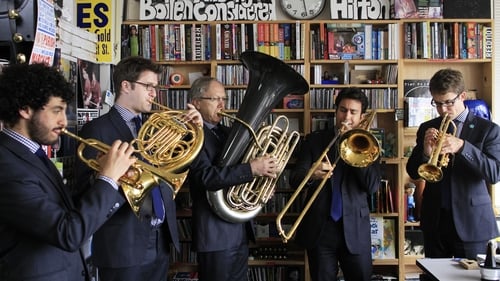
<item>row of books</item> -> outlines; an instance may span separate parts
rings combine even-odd
[[[241,53],[247,50],[259,51],[282,60],[296,60],[303,59],[304,42],[303,38],[305,25],[299,22],[291,23],[269,23],[236,23],[216,24],[216,38],[215,47],[217,60],[238,60]]]
[[[487,59],[492,58],[493,45],[492,36],[492,28],[481,23],[471,22],[427,22],[421,22],[405,23],[404,26],[405,37],[404,58],[423,59]]]
[[[299,267],[283,266],[253,266],[248,269],[247,281],[284,281],[293,280],[299,281],[303,280],[303,275]]]
[[[396,209],[395,202],[397,202],[396,198],[397,198],[396,194],[392,194],[397,192],[396,190],[392,190],[389,180],[385,179],[382,179],[379,189],[374,193],[369,196],[368,200],[370,211],[373,213],[392,213],[397,211]]]
[[[369,109],[395,109],[397,106],[397,99],[398,93],[397,89],[387,88],[383,89],[362,89],[368,98],[369,104]],[[342,89],[334,88],[314,88],[310,90],[310,109],[334,109],[335,100],[338,94]]]
[[[386,60],[397,59],[399,55],[397,43],[399,40],[398,26],[396,23],[387,25],[382,27],[370,24],[360,24],[356,23],[350,24],[321,23],[317,24],[311,24],[310,31],[311,49],[310,51],[311,59],[319,59],[332,60],[339,59],[346,60],[355,59]]]
[[[216,68],[216,77],[218,81],[225,85],[232,85],[230,86],[239,85],[247,85],[249,81],[249,72],[245,66],[240,64],[234,65],[236,64],[219,64]],[[293,69],[304,76],[304,65],[300,64],[289,64]]]
[[[173,245],[170,245],[170,261],[172,264],[177,263],[197,263],[197,253],[192,248],[192,243],[190,242],[182,242],[181,241],[180,246],[181,247],[180,252],[177,252],[177,251]]]
[[[130,51],[124,52],[133,55],[137,55],[157,61],[203,61],[211,59],[211,25],[195,23],[191,24],[176,23],[174,24],[134,25],[126,25],[122,26],[122,38],[128,38],[128,42]]]

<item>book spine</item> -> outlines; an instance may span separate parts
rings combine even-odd
[[[221,33],[222,31],[221,24],[216,24],[216,40],[215,45],[216,43],[216,60],[221,60],[223,55],[221,54],[223,53],[222,48],[222,37]]]
[[[477,52],[476,23],[471,22],[466,23],[467,32],[466,30],[467,48],[467,54],[466,58],[470,59],[474,59],[477,58]]]
[[[490,26],[483,26],[483,36],[484,44],[483,42],[484,47],[483,49],[484,55],[483,53],[483,58],[487,59],[491,59],[492,58],[493,48],[492,29]]]

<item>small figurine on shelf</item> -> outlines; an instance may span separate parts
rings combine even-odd
[[[416,188],[415,184],[411,183],[407,183],[405,187],[405,191],[407,195],[407,221],[410,222],[416,222],[415,215],[415,204],[414,193]]]

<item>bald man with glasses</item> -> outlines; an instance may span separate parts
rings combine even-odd
[[[490,196],[488,192],[488,186],[497,183],[500,178],[500,130],[499,126],[488,120],[476,116],[465,106],[464,101],[466,97],[464,78],[461,72],[451,69],[442,69],[435,73],[431,79],[429,86],[432,97],[431,105],[435,107],[440,116],[436,118],[421,124],[417,132],[416,145],[406,165],[406,170],[412,179],[419,179],[418,167],[428,162],[438,143],[438,130],[445,115],[452,119],[456,127],[454,134],[445,132],[442,142],[441,154],[448,154],[450,159],[447,167],[442,167],[443,178],[436,182],[426,182],[421,209],[421,226],[424,236],[424,247],[426,257],[435,258],[447,258],[454,257],[475,259],[477,254],[484,254],[488,240],[498,237],[499,233],[497,226]],[[455,127],[450,123],[450,127]]]
[[[197,253],[199,281],[246,281],[248,266],[248,240],[255,241],[252,222],[235,223],[226,221],[221,218],[213,211],[207,198],[207,191],[216,191],[236,185],[250,182],[257,176],[275,177],[277,166],[276,158],[265,156],[255,158],[245,163],[228,166],[220,166],[216,164],[221,154],[230,128],[221,124],[222,116],[217,113],[224,110],[227,98],[224,86],[213,77],[201,77],[194,82],[189,92],[189,98],[191,102],[203,117],[205,137],[203,148],[190,167],[188,178],[190,193],[193,201],[192,212],[193,247]]]

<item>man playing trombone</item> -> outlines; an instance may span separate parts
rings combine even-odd
[[[337,134],[346,134],[349,130],[359,127],[368,106],[368,100],[366,96],[359,88],[347,88],[340,92],[335,101],[336,109],[336,128],[314,132],[306,136],[301,148],[298,161],[292,174],[290,182],[293,188],[299,186],[310,171],[312,165],[321,157],[328,148],[330,142],[337,136],[339,140],[329,150],[323,163],[314,170],[307,184],[307,200],[326,176],[328,179],[298,228],[296,238],[297,242],[307,249],[312,281],[326,281],[337,280],[340,264],[345,280],[358,281],[371,280],[372,269],[370,223],[370,212],[367,199],[368,195],[375,192],[380,184],[381,177],[379,161],[380,157],[376,156],[374,161],[365,167],[356,167],[348,165],[340,156],[339,143],[343,140]]]
[[[488,191],[488,185],[497,183],[500,178],[500,127],[494,123],[476,116],[465,106],[464,101],[466,97],[464,78],[461,72],[451,69],[442,69],[435,73],[430,81],[429,86],[432,97],[432,104],[441,116],[421,124],[417,132],[416,145],[407,163],[406,170],[412,179],[426,178],[426,186],[423,193],[420,225],[424,235],[425,257],[438,258],[457,257],[461,258],[476,259],[477,253],[485,253],[488,240],[500,236]],[[446,156],[447,161],[440,161]],[[452,131],[447,131],[448,126]]]

